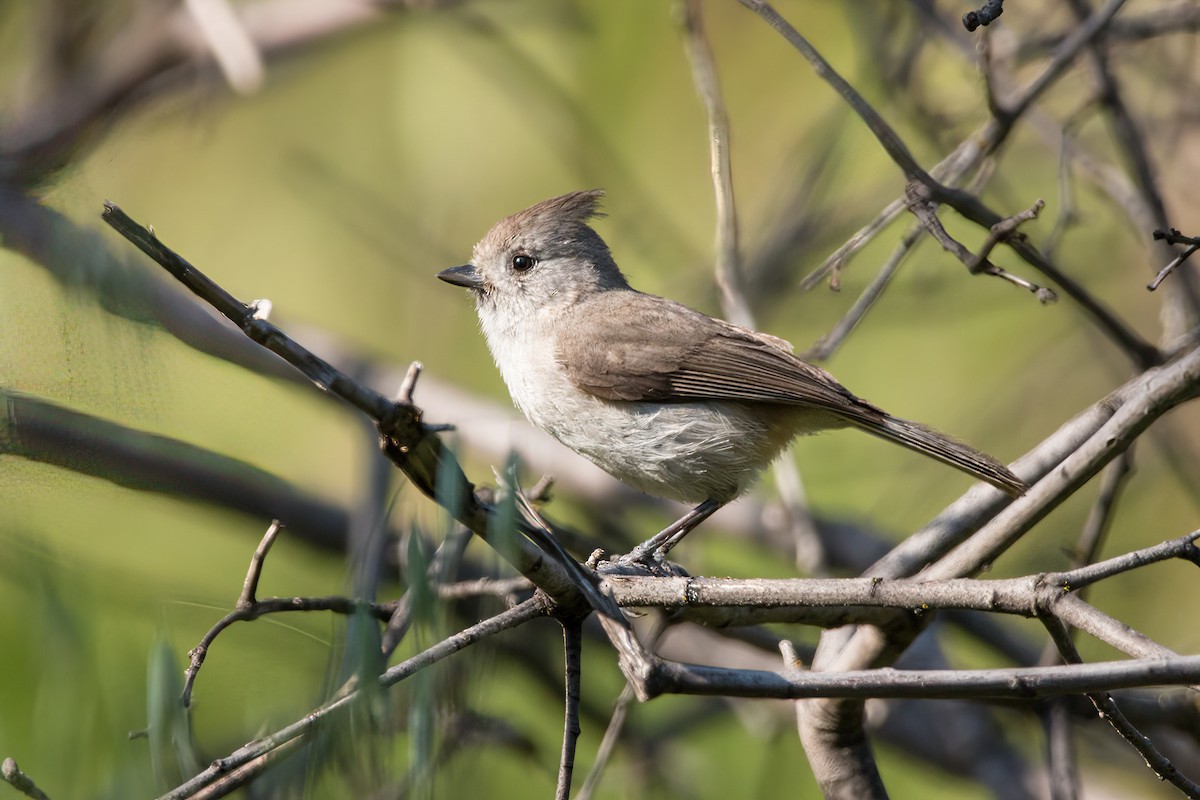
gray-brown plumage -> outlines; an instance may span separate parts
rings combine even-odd
[[[651,494],[693,502],[727,502],[745,490],[753,479],[796,435],[849,425],[928,455],[1016,495],[1027,486],[996,460],[922,425],[897,418],[852,394],[824,370],[798,359],[783,340],[718,320],[669,300],[635,291],[628,285],[599,236],[588,226],[602,192],[592,190],[555,197],[501,221],[476,245],[471,264],[442,272],[442,279],[474,289],[482,330],[516,404],[531,420],[620,479]]]

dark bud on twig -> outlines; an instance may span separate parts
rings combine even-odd
[[[987,26],[1003,13],[1003,0],[989,0],[978,10],[969,12],[963,15],[962,22],[967,31],[972,32],[981,26]]]

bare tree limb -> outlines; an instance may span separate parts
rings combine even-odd
[[[1152,685],[1189,685],[1200,682],[1200,656],[1181,656],[1175,659],[1138,659],[1045,667],[980,670],[901,670],[893,669],[783,674],[758,670],[744,670],[660,661],[648,679],[649,696],[670,693],[782,699],[851,698],[1030,699]]]

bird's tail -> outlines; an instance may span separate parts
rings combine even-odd
[[[853,422],[864,431],[896,443],[945,463],[986,482],[1013,496],[1019,496],[1029,488],[1027,484],[996,460],[989,456],[921,424],[890,416],[885,416],[880,420],[856,418]]]

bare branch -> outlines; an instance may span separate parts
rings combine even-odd
[[[556,800],[569,800],[574,767],[576,747],[581,730],[579,720],[580,687],[581,677],[582,619],[562,620],[564,640],[565,676],[564,731],[556,791]]]
[[[1200,529],[1187,535],[1076,569],[1009,579],[981,580],[962,578],[931,580],[922,578],[893,580],[871,577],[839,579],[732,579],[697,577],[637,577],[615,574],[606,575],[616,601],[623,607],[657,607],[686,613],[706,608],[746,608],[755,610],[757,622],[813,622],[813,613],[822,608],[836,609],[841,615],[830,623],[840,625],[851,621],[856,608],[885,608],[906,609],[918,615],[937,609],[969,609],[1032,616],[1055,613],[1058,604],[1068,593],[1078,591],[1097,582],[1154,563],[1178,558],[1200,565],[1200,551],[1193,542],[1200,537]],[[732,624],[731,618],[699,617],[708,624]],[[739,625],[750,620],[739,618]]]
[[[626,684],[614,706],[613,712],[597,752],[595,761],[578,795],[578,800],[590,800],[598,787],[606,766],[611,758],[625,722],[629,706],[636,697],[632,685]]]
[[[1088,698],[1095,706],[1100,717],[1108,722],[1143,758],[1159,779],[1170,782],[1190,798],[1200,797],[1200,786],[1183,775],[1178,770],[1129,720],[1121,711],[1108,692],[1088,693]],[[1058,620],[1045,619],[1046,626],[1066,663],[1071,664],[1082,664],[1082,658],[1075,647],[1067,630]]]
[[[1066,624],[1089,634],[1121,651],[1138,658],[1173,658],[1176,653],[1120,621],[1100,611],[1074,594],[1067,594],[1054,604],[1054,614]]]
[[[876,276],[862,293],[851,308],[833,328],[819,339],[803,356],[806,360],[825,360],[830,357],[862,319],[883,293],[902,262],[915,248],[927,231],[922,225],[915,225],[906,232]]]
[[[1041,303],[1051,303],[1057,301],[1057,296],[1052,289],[1039,286],[999,268],[987,260],[987,256],[998,242],[1009,238],[1021,222],[1035,217],[1045,203],[1039,200],[1028,210],[998,221],[989,227],[989,235],[979,253],[973,254],[963,245],[949,235],[935,213],[936,204],[931,201],[932,194],[927,186],[910,180],[906,186],[906,192],[909,198],[909,209],[942,247],[961,261],[972,274],[989,274],[1007,281],[1036,295]]]
[[[1052,800],[1076,800],[1079,794],[1078,773],[1072,739],[1072,722],[1067,698],[1059,698],[1051,703],[1045,715],[1047,759],[1049,764],[1051,795]]]
[[[253,555],[242,590],[235,607],[240,610],[248,608],[257,602],[256,595],[258,585],[265,559],[278,535],[284,526],[279,520],[273,520]]]
[[[1187,248],[1161,269],[1147,286],[1148,290],[1152,291],[1156,290],[1163,280],[1200,248],[1200,237],[1191,237],[1183,236],[1179,231],[1172,229],[1168,232],[1159,229],[1154,231],[1153,235],[1156,240],[1164,240],[1169,244],[1186,244]]]
[[[1158,178],[1142,133],[1134,120],[1111,68],[1108,55],[1094,40],[1088,43],[1088,58],[1099,86],[1099,99],[1108,113],[1106,117],[1118,147],[1128,165],[1140,193],[1153,215],[1157,226],[1166,227],[1168,215],[1162,193],[1158,185]],[[1191,276],[1184,276],[1163,300],[1165,324],[1164,339],[1168,341],[1177,339],[1200,324],[1200,288]],[[1091,4],[1082,0],[1068,0],[1067,4],[1081,22],[1086,22]],[[1157,248],[1163,255],[1169,255],[1169,248],[1161,246]]]
[[[397,394],[397,403],[413,404],[413,395],[417,381],[420,376],[423,366],[420,361],[413,361],[410,364],[399,387]]]
[[[1111,0],[1079,26],[1062,42],[1050,64],[994,119],[966,139],[930,173],[911,169],[915,163],[904,147],[877,115],[840,76],[828,77],[829,67],[802,37],[765,2],[742,0],[742,4],[755,10],[813,63],[818,75],[831,83],[876,134],[888,153],[904,172],[908,181],[916,181],[928,189],[932,201],[949,205],[971,221],[988,228],[1003,219],[970,194],[948,188],[1001,145],[1019,118],[1068,68],[1082,49],[1105,28],[1125,1]],[[1162,362],[1161,354],[1120,319],[1107,307],[1025,242],[1016,239],[1011,245],[1017,255],[1044,274],[1082,307],[1102,331],[1142,368]],[[801,286],[808,288],[830,271],[838,268],[863,247],[909,204],[902,199],[890,203],[879,216],[859,232],[805,279]]]
[[[49,796],[44,793],[29,776],[22,772],[14,758],[5,758],[0,766],[0,777],[12,787],[26,796],[35,800],[50,800]]]
[[[1181,656],[1175,659],[1142,659],[1042,667],[982,670],[866,670],[835,673],[813,672],[784,674],[758,670],[740,670],[660,661],[647,680],[652,695],[667,693],[782,699],[847,698],[1030,699],[1152,685],[1189,685],[1200,682],[1200,656]]]
[[[1027,493],[998,515],[967,542],[948,554],[926,572],[930,578],[971,574],[996,558],[1030,528],[1128,446],[1156,419],[1175,406],[1194,397],[1200,386],[1200,347],[1163,367],[1149,370],[1106,399],[1106,403],[1120,404],[1109,419],[1082,445]]]
[[[699,0],[683,0],[681,18],[686,49],[690,58],[693,80],[707,112],[711,170],[716,208],[715,259],[716,281],[721,293],[722,308],[726,319],[738,325],[753,327],[753,318],[741,290],[738,244],[738,229],[731,167],[729,122],[721,92],[713,55],[705,29]]]
[[[190,12],[207,44],[223,76],[233,90],[242,94],[250,94],[262,87],[265,72],[262,55],[252,37],[238,18],[227,0],[185,0],[184,7]]]
[[[1105,468],[1099,492],[1090,510],[1080,534],[1073,558],[1073,567],[1081,567],[1093,561],[1109,528],[1118,498],[1132,471],[1132,447],[1120,455]]]

